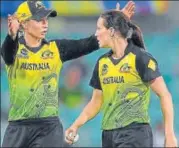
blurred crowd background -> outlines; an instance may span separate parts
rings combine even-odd
[[[144,37],[147,49],[157,60],[162,74],[173,97],[174,108],[175,112],[175,132],[179,141],[179,64],[179,8],[179,2],[175,1],[136,1],[136,13],[132,20],[141,27]],[[89,85],[89,81],[91,77],[93,69],[98,58],[101,55],[107,51],[107,49],[101,49],[91,54],[69,62],[65,63],[61,73],[59,88],[59,95],[60,105],[59,109],[60,113],[60,117],[65,129],[70,126],[80,113],[84,107],[91,98],[92,94],[92,89]],[[47,37],[49,39],[59,38],[76,39],[87,37],[95,33],[96,27],[96,22],[100,14],[105,10],[114,9],[117,1],[44,1],[44,3],[47,7],[51,7],[57,10],[59,17],[49,19],[49,29]],[[101,118],[101,113],[98,116],[89,122],[79,130],[80,139],[74,146],[95,146],[93,147],[101,146],[101,132],[100,128]],[[163,119],[160,106],[159,98],[152,92],[151,98],[150,109],[151,123],[154,135],[154,146],[163,146],[164,140],[164,133]],[[7,125],[7,121],[9,102],[9,91],[7,77],[4,62],[1,57],[1,143],[3,138],[4,132]],[[4,40],[7,33],[7,14],[13,14],[17,7],[23,0],[19,1],[1,1],[1,45]],[[128,1],[119,1],[122,8]]]

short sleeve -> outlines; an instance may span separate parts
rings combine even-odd
[[[161,74],[159,70],[158,64],[156,60],[153,56],[146,52],[142,52],[142,54],[137,56],[139,57],[136,58],[136,67],[138,72],[140,76],[144,83],[145,82],[149,82],[160,76],[161,76]]]
[[[97,89],[102,90],[100,82],[99,73],[99,69],[98,71],[99,67],[99,62],[98,60],[97,64],[96,64],[94,69],[93,72],[90,82],[90,84],[89,85],[94,88]]]

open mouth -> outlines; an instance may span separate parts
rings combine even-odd
[[[43,35],[47,33],[47,31],[43,31],[41,34]]]

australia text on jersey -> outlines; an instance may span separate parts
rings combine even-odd
[[[116,83],[124,83],[124,77],[122,76],[117,76],[115,77],[107,77],[103,79],[103,84],[107,84]]]
[[[49,71],[50,68],[49,63],[22,63],[20,67],[20,69],[29,70],[47,70],[48,69]]]

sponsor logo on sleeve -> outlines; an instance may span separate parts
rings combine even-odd
[[[23,47],[18,55],[17,53],[17,57],[20,58],[27,58],[25,59],[29,58],[28,54],[28,50],[24,48]]]
[[[148,68],[152,69],[154,72],[156,69],[156,63],[152,60],[150,59],[149,63],[148,64]]]

